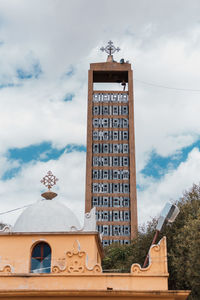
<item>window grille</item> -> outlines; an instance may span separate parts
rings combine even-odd
[[[128,226],[124,226],[124,235],[130,235],[130,227]]]
[[[128,106],[124,105],[122,107],[122,113],[123,115],[127,115],[128,113]]]
[[[98,170],[93,170],[93,179],[99,179],[98,172]]]
[[[93,115],[99,115],[99,106],[93,106]]]
[[[108,207],[109,205],[109,201],[108,197],[103,197],[103,206]]]
[[[93,131],[93,140],[98,140],[98,131]]]
[[[108,170],[103,170],[103,179],[109,179],[108,176]]]
[[[93,193],[98,193],[99,191],[99,187],[97,183],[93,183]]]
[[[123,184],[123,192],[125,193],[129,193],[129,184]]]
[[[119,126],[119,119],[113,119],[113,126],[114,128],[118,128]]]
[[[114,197],[113,200],[113,207],[119,207],[120,205],[120,201],[118,197]]]
[[[123,206],[125,207],[129,207],[129,198],[127,198],[125,197],[123,201]]]
[[[118,115],[118,106],[113,106],[113,115]]]
[[[95,128],[99,127],[99,119],[95,119],[97,118],[93,119],[93,125]]]
[[[123,153],[128,153],[128,144],[123,144]]]
[[[123,157],[123,166],[128,166],[129,164],[129,162],[128,157]]]
[[[99,158],[96,156],[94,156],[93,159],[93,166],[98,166],[99,164]]]
[[[108,236],[109,234],[109,230],[108,225],[103,225],[103,235]]]
[[[114,211],[113,214],[113,221],[119,221],[119,212],[118,211]]]
[[[123,140],[128,140],[128,131],[123,131]]]
[[[124,211],[124,219],[125,221],[129,221],[130,217],[129,215],[129,211]]]
[[[98,203],[98,197],[93,197],[92,200],[92,205],[95,206],[99,206]]]
[[[108,111],[108,106],[103,106],[103,115],[108,115],[109,109]]]

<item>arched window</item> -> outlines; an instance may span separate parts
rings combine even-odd
[[[36,244],[33,249],[32,251],[31,260],[31,273],[50,273],[51,271],[51,250],[50,246],[46,243],[45,242],[41,242],[37,244]]]

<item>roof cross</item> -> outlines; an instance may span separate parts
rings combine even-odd
[[[49,190],[53,187],[52,186],[56,185],[56,183],[58,180],[52,173],[51,171],[48,171],[46,176],[43,177],[41,181],[41,183],[43,183],[45,187],[47,187],[49,191],[51,191]]]
[[[101,47],[100,50],[103,52],[104,51],[110,55],[111,55],[117,51],[118,53],[120,50],[120,49],[118,46],[117,48],[114,46],[112,41],[111,40],[107,43],[109,44],[105,47]]]

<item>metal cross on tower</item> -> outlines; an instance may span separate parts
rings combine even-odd
[[[111,55],[117,51],[118,53],[120,50],[120,49],[118,46],[117,48],[114,46],[112,41],[111,40],[107,43],[109,44],[105,47],[101,47],[100,50],[103,52],[104,51],[110,55]]]

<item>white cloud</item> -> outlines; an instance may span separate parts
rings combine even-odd
[[[198,0],[186,1],[181,1],[181,11],[179,0],[170,0],[165,2],[157,0],[147,1],[126,0],[122,2],[118,0],[103,1],[79,0],[70,1],[54,0],[17,0],[0,0],[0,41],[4,41],[0,46],[0,85],[8,83],[20,84],[21,80],[15,75],[18,68],[29,70],[35,61],[39,62],[43,72],[39,79],[24,80],[22,85],[16,87],[0,89],[0,174],[19,162],[8,162],[5,157],[5,153],[9,148],[18,147],[24,147],[45,141],[51,141],[54,147],[62,147],[71,143],[86,144],[87,96],[87,71],[90,63],[105,60],[105,54],[99,52],[99,48],[110,39],[123,50],[114,56],[118,60],[123,57],[133,63],[135,94],[136,150],[138,182],[144,181],[139,172],[143,169],[152,150],[163,156],[173,155],[199,138],[200,119],[199,117],[200,105],[198,92],[188,92],[165,89],[143,84],[137,80],[180,88],[198,89],[200,73],[200,40],[199,11],[200,5]],[[35,179],[40,177],[43,170],[48,164],[38,162],[34,165],[30,164],[24,166],[18,177],[1,184],[1,206],[4,199],[9,199],[9,207],[15,207],[16,199],[32,199],[32,195],[37,196],[38,192],[28,179],[32,171],[37,169]],[[143,208],[151,197],[151,187],[155,191],[156,183],[152,183],[144,192],[138,194],[139,212],[147,216]],[[79,199],[84,199],[84,183],[82,179],[79,189],[74,188],[74,183],[70,186],[71,192],[68,196]],[[168,188],[168,195],[164,184],[159,183],[160,191],[152,203],[152,207],[158,207],[161,200],[157,197],[163,193],[169,198],[173,189]],[[55,165],[58,170],[62,159],[64,167],[69,169],[75,165],[77,171],[76,157],[71,157],[71,161],[65,160],[62,156]],[[74,101],[68,102],[62,101],[67,93],[75,93]],[[70,77],[64,76],[73,66],[74,74]],[[22,197],[22,189],[29,185],[31,194],[27,191]],[[66,182],[72,180],[65,173],[61,173]],[[185,188],[185,182],[181,180],[179,191]],[[81,163],[80,172],[85,173],[85,166]],[[176,172],[185,172],[179,167]]]
[[[51,160],[47,162],[33,162],[23,165],[21,172],[15,177],[6,181],[0,181],[0,200],[1,206],[0,213],[20,207],[34,203],[41,198],[40,194],[45,189],[40,182],[40,180],[50,169],[59,180],[56,186],[51,189],[58,193],[57,199],[65,204],[75,212],[81,223],[83,222],[85,178],[85,152],[74,152],[72,153],[65,153],[57,160]],[[0,221],[8,222],[12,225],[21,211],[0,215]]]
[[[149,218],[149,216],[154,217],[160,213],[166,202],[171,201],[175,201],[179,199],[185,190],[191,187],[194,183],[199,184],[200,180],[199,172],[200,166],[200,153],[199,149],[195,148],[189,153],[187,160],[179,165],[177,169],[171,171],[159,180],[152,180],[152,178],[143,178],[144,184],[146,184],[146,188],[144,191],[138,192],[138,200],[139,216],[139,220],[140,224],[147,221]]]

